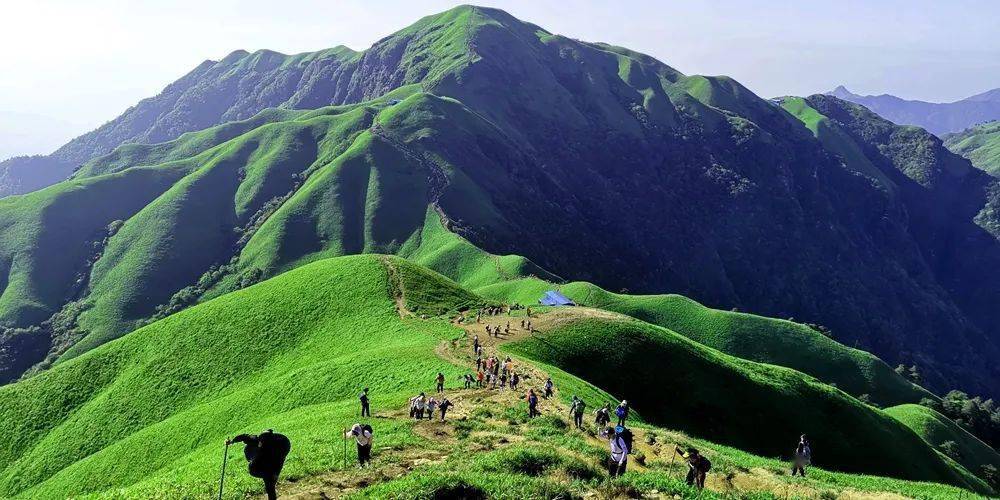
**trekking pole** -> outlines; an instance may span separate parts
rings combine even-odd
[[[228,456],[228,448],[230,444],[227,439],[224,449],[224,454],[221,471],[220,480],[218,499],[221,500],[223,496],[224,480],[225,473],[227,460]]]
[[[347,431],[345,428],[343,436],[343,468],[346,469],[347,467],[346,451],[347,447],[347,439],[346,435]]]

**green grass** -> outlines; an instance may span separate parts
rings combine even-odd
[[[557,288],[579,304],[617,312],[672,330],[704,345],[743,359],[789,367],[813,376],[828,384],[832,384],[856,397],[867,393],[874,403],[885,405],[917,402],[924,397],[935,398],[933,394],[899,376],[893,369],[871,354],[842,345],[807,326],[789,321],[736,312],[713,310],[685,297],[677,295],[631,295],[611,293],[585,281],[557,285],[538,279],[525,279],[504,282],[478,288],[477,292],[491,299],[534,304],[545,290]]]
[[[945,136],[945,146],[953,152],[970,160],[973,165],[994,175],[1000,175],[1000,121],[995,121],[980,125],[958,133]]]
[[[647,421],[767,456],[789,456],[799,433],[812,435],[816,464],[847,471],[866,472],[910,479],[943,481],[971,486],[963,470],[944,461],[914,433],[889,416],[807,376],[789,369],[741,360],[703,346],[669,330],[623,316],[618,318],[586,318],[567,321],[556,328],[508,347],[510,351],[527,358],[551,364],[631,402]]]
[[[940,449],[941,444],[948,441],[956,443],[959,456],[955,459],[968,470],[978,474],[982,465],[990,464],[1000,469],[1000,455],[989,446],[945,416],[930,408],[914,404],[908,404],[886,408],[886,413],[902,422],[933,446]]]

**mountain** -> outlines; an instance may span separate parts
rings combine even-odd
[[[759,98],[729,77],[686,76],[652,58],[617,47],[581,42],[552,34],[493,9],[464,7],[426,18],[351,59],[361,77],[316,81],[346,95],[365,96],[352,82],[363,82],[386,95],[361,103],[304,110],[274,109],[155,145],[127,145],[86,163],[67,181],[27,195],[0,200],[0,313],[3,381],[77,355],[170,313],[320,258],[355,253],[434,254],[422,237],[429,214],[442,219],[446,228],[494,255],[522,255],[530,265],[563,278],[590,281],[608,290],[682,294],[706,305],[824,325],[842,343],[870,351],[890,363],[918,364],[929,387],[992,394],[999,392],[997,314],[1000,248],[992,178],[944,149],[937,138],[919,129],[898,127],[857,106],[823,95],[776,104]]]
[[[837,86],[829,95],[865,106],[882,117],[900,125],[913,125],[921,127],[938,136],[961,131],[977,124],[1000,119],[1000,89],[995,89],[950,103],[934,103],[916,100],[907,100],[888,94],[875,96],[854,94],[843,86]]]
[[[970,160],[973,165],[996,176],[1000,176],[1000,120],[973,127],[960,132],[944,136],[944,144],[949,150]]]
[[[785,467],[782,462],[753,456],[716,444],[668,433],[653,422],[773,456],[783,454],[782,443],[801,429],[814,430],[824,455],[815,458],[823,467],[959,485],[987,494],[989,488],[940,454],[906,426],[880,411],[796,371],[732,358],[660,327],[612,313],[583,309],[533,313],[541,333],[488,341],[492,352],[513,354],[528,387],[538,388],[547,375],[556,380],[557,396],[540,404],[545,416],[528,422],[524,403],[512,391],[462,390],[459,378],[471,363],[469,336],[452,318],[489,302],[439,274],[397,257],[362,255],[321,260],[163,319],[24,381],[0,388],[0,414],[9,427],[0,438],[0,495],[11,498],[113,497],[118,498],[184,498],[214,496],[218,490],[220,450],[226,436],[273,427],[293,442],[281,491],[310,484],[309,477],[350,473],[341,458],[338,428],[355,420],[357,387],[371,386],[377,442],[375,469],[405,465],[401,472],[364,474],[362,485],[402,490],[396,494],[362,491],[362,496],[426,498],[415,492],[471,484],[485,497],[538,497],[545,491],[567,497],[598,489],[605,476],[595,466],[605,458],[605,444],[582,431],[570,431],[564,419],[570,394],[580,394],[592,404],[627,396],[646,423],[629,418],[639,435],[656,434],[666,443],[697,444],[716,462],[713,477],[738,476],[754,489],[782,490],[780,479],[760,470]],[[958,494],[958,489],[816,470],[811,488]],[[445,373],[448,396],[456,401],[451,423],[414,423],[406,417],[407,398],[428,387],[435,373]],[[648,467],[632,465],[636,490],[669,489],[692,499],[697,493],[677,485],[676,471],[652,465],[658,460],[666,464],[669,449],[640,444]],[[259,482],[245,474],[246,463],[234,448],[224,498],[241,498],[260,489]],[[431,486],[410,484],[439,465],[452,471]],[[694,373],[704,378],[705,399],[690,390]],[[576,482],[549,476],[548,470],[564,468]]]

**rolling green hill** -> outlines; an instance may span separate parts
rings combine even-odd
[[[951,151],[968,159],[977,167],[996,176],[1000,174],[1000,121],[994,121],[970,128],[964,131],[944,136],[945,144]]]
[[[21,382],[0,387],[0,414],[8,426],[0,442],[0,494],[18,499],[89,495],[122,498],[208,496],[215,489],[223,437],[272,427],[286,433],[294,443],[284,477],[297,481],[341,469],[337,428],[353,419],[357,387],[371,385],[380,417],[376,419],[381,453],[431,446],[395,408],[404,408],[407,396],[429,386],[435,372],[444,371],[451,382],[465,371],[436,356],[437,348],[463,333],[445,320],[454,311],[483,304],[483,300],[440,275],[396,257],[354,256],[319,261],[168,317]],[[787,437],[781,426],[810,429],[825,425],[824,460],[831,467],[854,446],[876,446],[886,454],[863,457],[847,468],[984,488],[938,456],[913,433],[875,410],[796,372],[734,359],[639,320],[617,318],[611,321],[575,322],[509,349],[545,360],[549,341],[572,353],[603,345],[592,341],[624,342],[607,351],[626,355],[626,344],[650,350],[629,352],[638,361],[665,348],[678,369],[684,366],[752,389],[762,402],[750,407],[771,433]],[[647,420],[676,423],[689,431],[758,446],[763,436],[737,438],[696,418],[685,420],[679,411],[663,411],[664,402],[685,400],[635,394],[610,374],[624,372],[622,355],[599,361],[611,371],[594,370],[593,358],[574,366],[566,356],[548,359],[571,373],[592,374],[595,386],[624,391]],[[233,458],[229,499],[260,488],[242,472],[242,458]],[[583,389],[591,398],[612,397],[573,376],[555,371],[561,387]],[[863,486],[864,480],[833,474],[830,486],[840,481]],[[719,455],[744,462],[750,459],[720,448]],[[684,377],[661,387],[685,386]],[[860,425],[865,432],[850,433],[848,426]],[[579,434],[561,447],[586,438]],[[478,458],[482,449],[462,455]]]
[[[981,466],[990,465],[1000,469],[1000,454],[983,442],[948,418],[934,410],[925,406],[912,404],[907,404],[887,408],[885,412],[906,425],[934,447],[943,450],[941,444],[951,441],[955,443],[958,456],[954,458],[968,470],[981,475]]]

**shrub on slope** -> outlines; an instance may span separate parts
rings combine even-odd
[[[1000,470],[1000,455],[992,448],[945,416],[932,409],[925,406],[913,404],[907,404],[886,408],[886,413],[900,421],[913,430],[931,445],[943,451],[942,444],[949,441],[955,443],[957,456],[951,457],[974,473],[980,474],[982,465],[992,465]]]
[[[810,434],[814,447],[814,461],[821,466],[912,479],[939,481],[967,485],[963,472],[947,463],[919,437],[891,417],[805,375],[789,369],[740,360],[691,341],[671,331],[627,317],[609,318],[602,316],[581,319],[570,316],[563,325],[508,347],[511,352],[558,367],[630,401],[649,423],[685,430],[701,437],[768,456],[789,456],[799,433]]]

